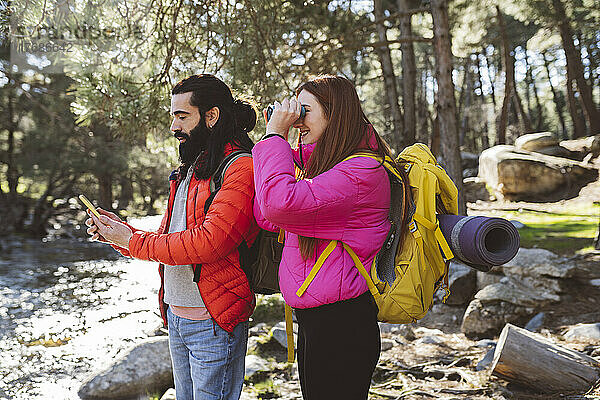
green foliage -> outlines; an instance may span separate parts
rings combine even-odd
[[[177,164],[176,143],[168,132],[170,89],[179,79],[194,73],[213,73],[225,80],[238,96],[254,99],[259,110],[275,100],[291,95],[297,86],[311,76],[324,73],[343,74],[355,83],[366,114],[381,134],[391,132],[380,61],[372,44],[379,41],[371,2],[294,0],[192,1],[177,0],[89,1],[65,5],[57,0],[8,3],[0,12],[0,107],[7,117],[0,121],[0,197],[16,193],[32,201],[27,220],[38,218],[41,225],[61,210],[55,209],[56,200],[67,199],[80,192],[114,205],[127,215],[159,212],[167,191],[166,176]],[[459,121],[465,137],[465,148],[478,153],[484,145],[483,136],[493,141],[494,121],[500,105],[493,102],[500,103],[504,88],[496,8],[497,4],[505,16],[511,49],[515,49],[518,92],[529,99],[527,112],[536,121],[541,111],[542,129],[560,129],[555,103],[566,110],[565,64],[554,5],[556,0],[487,0],[478,2],[453,0],[449,7],[457,103],[471,94],[470,102],[459,109]],[[52,62],[60,62],[61,67],[52,71],[34,65],[10,64],[10,21],[31,29],[30,34],[46,37],[52,25],[74,32],[95,28],[98,35],[79,37],[69,55],[47,55]],[[597,0],[561,0],[573,27],[584,62],[586,78],[595,89],[596,103],[600,94],[600,51],[598,42],[600,13]],[[430,41],[414,42],[417,64],[418,136],[423,142],[431,139],[435,125],[436,110],[433,50]],[[394,40],[402,37],[397,20],[398,5],[395,0],[383,0],[385,25],[399,90],[403,87],[402,54]],[[411,17],[413,36],[432,38],[432,16],[421,11]],[[552,94],[541,52],[545,52],[557,92]],[[529,57],[529,73],[533,82],[524,81],[524,49]],[[428,1],[410,0],[410,9],[428,7]],[[256,139],[265,131],[261,117],[252,136]],[[532,107],[535,89],[542,105]],[[477,57],[477,64],[467,65],[466,60]],[[512,113],[508,124],[517,124]],[[481,71],[482,84],[475,81]]]
[[[521,247],[530,248],[543,248],[559,254],[569,255],[578,252],[585,252],[593,249],[593,241],[597,232],[598,222],[598,217],[594,218],[593,214],[581,215],[586,212],[580,208],[565,211],[565,213],[553,213],[525,211],[502,213],[502,217],[508,219],[515,219],[527,225],[518,231],[521,237]]]

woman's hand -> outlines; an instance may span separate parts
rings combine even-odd
[[[133,234],[130,228],[122,222],[122,220],[115,214],[98,208],[99,214],[102,214],[101,218],[97,217],[88,210],[89,219],[85,222],[88,227],[87,232],[88,234],[92,235],[91,240],[112,243],[120,247],[128,249],[129,247],[129,242]]]
[[[301,104],[294,98],[287,99],[286,97],[280,105],[279,101],[274,103],[274,109],[270,119],[266,126],[266,134],[281,134],[287,141],[289,133],[289,130],[293,123],[300,117],[301,111]]]

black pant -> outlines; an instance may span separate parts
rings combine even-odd
[[[295,310],[298,324],[298,340],[297,351],[300,382],[304,400],[366,400],[373,372],[379,359],[380,347],[380,334],[377,319],[377,307],[369,291],[355,298],[313,308]]]

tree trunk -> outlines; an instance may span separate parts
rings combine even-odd
[[[404,117],[404,132],[403,137],[405,146],[413,144],[417,135],[416,130],[416,102],[415,95],[417,76],[415,54],[413,42],[410,41],[401,43],[403,83],[403,93],[402,93]],[[413,37],[411,22],[412,15],[408,13],[410,6],[408,0],[397,0],[398,12],[406,12],[400,16],[399,21],[400,35],[403,37]]]
[[[552,93],[556,111],[558,115],[559,121],[561,125],[562,133],[562,139],[568,139],[568,135],[564,116],[563,112],[564,108],[564,99],[560,97],[552,83],[551,78],[549,61],[546,56],[546,52],[542,52],[542,56],[544,61],[545,68],[548,76],[548,82]]]
[[[442,156],[444,164],[450,176],[454,181],[459,191],[459,213],[463,215],[466,211],[466,206],[462,188],[463,184],[456,115],[456,104],[454,94],[454,85],[452,80],[453,62],[453,56],[451,50],[451,40],[449,30],[447,1],[443,0],[431,0],[431,8],[433,20],[435,63],[438,88],[437,97],[437,111],[439,122]]]
[[[504,19],[500,10],[499,6],[496,6],[497,16],[502,42],[502,57],[505,74],[505,81],[504,96],[501,110],[498,116],[497,124],[496,143],[497,145],[506,143],[506,129],[511,96],[514,86],[514,63],[511,62],[510,52]]]
[[[390,47],[386,44],[377,48],[377,52],[381,65],[384,78],[386,101],[389,106],[393,122],[393,128],[394,146],[397,150],[401,150],[405,142],[402,136],[404,131],[403,124],[403,116],[398,101],[398,93],[396,85],[396,78],[391,57]],[[387,44],[387,29],[384,24],[384,12],[381,0],[374,0],[374,9],[375,19],[380,21],[376,25],[379,41]]]
[[[594,240],[594,247],[596,250],[600,250],[600,221],[599,219],[598,226],[598,233],[596,236],[596,240]]]
[[[417,114],[417,125],[419,128],[416,132],[415,140],[418,142],[430,145],[430,140],[429,129],[430,125],[429,120],[430,117],[428,104],[426,98],[426,90],[427,74],[427,70],[421,72],[421,76],[419,89],[417,91],[418,95],[417,97],[418,101]]]
[[[600,112],[593,101],[592,90],[590,86],[584,77],[584,70],[580,53],[575,47],[573,39],[573,33],[569,19],[565,12],[564,6],[561,0],[553,0],[553,6],[558,22],[558,26],[566,58],[567,70],[571,72],[571,77],[576,81],[583,105],[584,116],[592,134],[600,133]]]
[[[512,71],[513,75],[512,81],[514,86],[513,95],[513,100],[515,105],[519,120],[521,130],[521,134],[525,134],[533,132],[530,120],[522,105],[522,102],[516,86],[516,82],[514,76],[514,63]],[[514,57],[510,57],[512,62],[514,62]]]
[[[118,202],[119,200],[118,209],[123,210],[127,208],[129,204],[133,201],[133,186],[132,181],[130,177],[126,175],[122,175],[119,179],[121,190]]]
[[[16,143],[15,132],[17,128],[17,123],[15,120],[15,113],[13,101],[14,101],[13,92],[10,88],[7,107],[8,115],[8,145],[6,157],[7,167],[8,196],[11,201],[16,201],[17,195],[17,188],[20,175],[17,167],[15,158],[16,148]]]
[[[481,114],[479,114],[483,116],[483,134],[481,137],[481,149],[483,150],[489,148],[489,137],[488,114],[486,99],[483,91],[483,87],[481,71],[481,66],[479,56],[477,58],[477,75],[478,83],[480,91],[480,106]],[[485,57],[482,53],[482,58]]]
[[[528,60],[527,50],[524,51],[526,55],[525,60],[527,70],[526,79],[529,88],[531,87],[536,105],[536,128],[535,126],[536,131],[541,131],[543,128],[543,111],[540,100],[535,80],[533,74],[533,70]],[[529,113],[530,122],[533,118],[532,110],[530,108]]]
[[[591,388],[600,376],[600,363],[595,359],[584,354],[552,343],[542,336],[507,323],[502,331],[495,350],[492,367],[492,374],[506,380],[524,385],[543,393],[586,392]]]
[[[567,94],[569,109],[573,125],[573,138],[582,137],[586,135],[586,123],[585,119],[580,116],[578,103],[575,95],[575,91],[573,88],[573,79],[569,69],[567,69],[567,80],[566,84],[567,90]]]
[[[471,58],[467,56],[467,60],[465,66],[465,72],[464,76],[466,81],[465,88],[463,108],[461,118],[461,123],[459,133],[459,145],[463,146],[465,143],[465,139],[468,133],[469,129],[469,118],[470,108],[472,103],[473,83],[473,78],[471,72]]]
[[[496,112],[496,108],[497,102],[496,104],[495,86],[496,80],[494,76],[492,75],[491,68],[492,65],[487,55],[487,51],[485,47],[483,49],[482,55],[486,62],[486,67],[488,74],[488,78],[490,82],[491,95],[493,107],[494,109],[494,113]]]

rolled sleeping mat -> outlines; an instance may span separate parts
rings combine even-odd
[[[477,216],[438,215],[439,226],[450,247],[456,258],[466,264],[480,271],[487,272],[494,266],[502,265],[509,261],[516,255],[520,245],[520,236],[513,224],[504,219]]]

